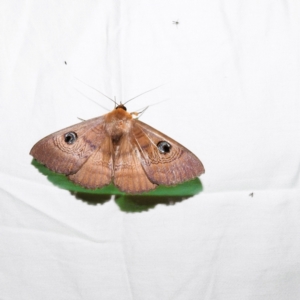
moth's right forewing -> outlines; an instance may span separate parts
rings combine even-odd
[[[202,162],[189,150],[171,138],[146,124],[138,120],[134,120],[135,122],[132,132],[141,155],[141,161],[146,174],[151,182],[161,185],[175,185],[192,179],[204,173],[204,168]],[[165,144],[167,148],[167,152],[163,153],[158,145],[161,143]]]

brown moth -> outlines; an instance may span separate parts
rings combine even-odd
[[[200,160],[186,148],[167,136],[137,119],[138,113],[128,113],[125,106],[120,104],[112,111],[102,116],[85,121],[54,133],[44,138],[35,144],[29,153],[38,161],[54,172],[65,174],[74,183],[89,189],[100,188],[113,182],[120,190],[129,193],[141,193],[154,189],[159,185],[175,185],[197,177],[204,173],[204,168]]]

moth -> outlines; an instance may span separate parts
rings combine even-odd
[[[66,128],[49,135],[35,144],[29,153],[38,161],[54,172],[65,174],[72,182],[88,189],[100,188],[113,182],[116,187],[127,193],[141,193],[155,189],[159,185],[172,186],[192,179],[201,175],[204,171],[203,164],[193,153],[177,142],[164,134],[144,123],[138,119],[139,113],[128,113],[126,107],[120,103],[114,110],[102,116],[94,118]]]

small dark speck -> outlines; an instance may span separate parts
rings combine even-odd
[[[254,195],[253,191],[252,193],[249,194],[250,197],[253,197]]]
[[[176,25],[176,28],[179,24],[179,20],[171,22],[175,25]]]
[[[68,62],[64,61],[65,65],[67,65],[67,63]]]

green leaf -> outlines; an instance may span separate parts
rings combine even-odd
[[[168,204],[178,202],[193,196],[204,190],[198,177],[191,180],[175,186],[159,186],[154,190],[140,194],[127,194],[121,191],[111,184],[102,188],[93,190],[84,188],[69,181],[65,175],[56,173],[51,171],[43,165],[33,159],[31,164],[36,167],[43,175],[47,176],[48,180],[58,187],[75,193],[77,197],[91,204],[103,203],[107,201],[108,197],[100,197],[107,195],[116,195],[116,201],[117,203],[123,211],[134,212],[143,211],[153,207],[160,203]],[[99,201],[95,200],[94,196],[99,195]]]

